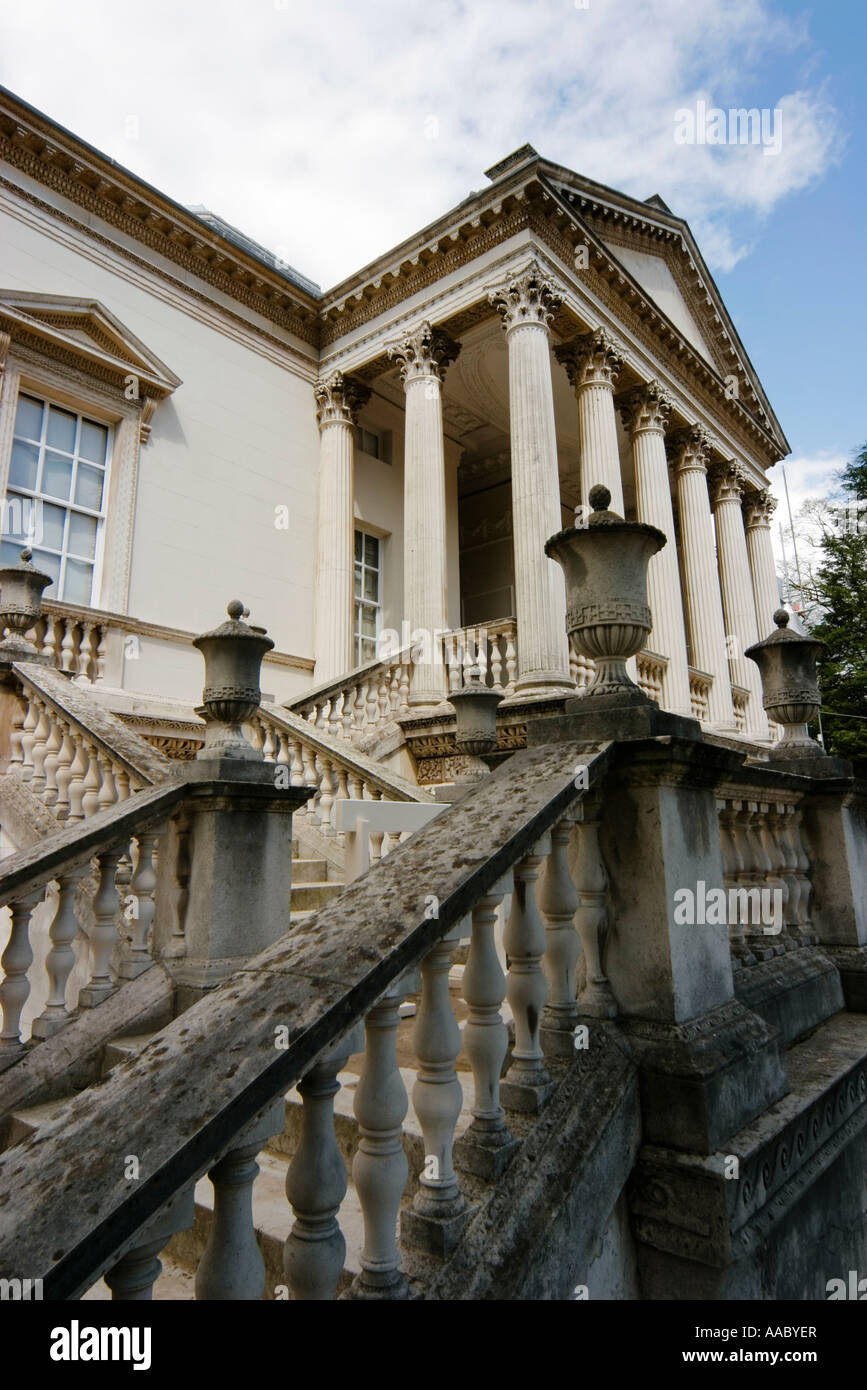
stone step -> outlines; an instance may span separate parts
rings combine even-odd
[[[304,883],[312,883],[328,881],[328,871],[327,860],[320,858],[306,858],[298,857],[293,859],[292,868],[292,878],[293,890],[296,885]]]
[[[293,883],[291,892],[293,916],[295,911],[303,911],[307,912],[316,911],[325,906],[343,891],[344,885],[338,882],[328,881]]]

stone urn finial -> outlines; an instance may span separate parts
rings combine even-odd
[[[777,630],[763,640],[749,647],[744,654],[759,666],[763,689],[763,706],[773,720],[783,727],[783,736],[770,752],[773,758],[811,758],[825,755],[825,751],[818,742],[809,736],[808,725],[818,714],[821,702],[817,676],[817,660],[827,649],[823,642],[799,634],[789,629],[789,613],[781,607],[773,615]]]
[[[262,757],[245,738],[241,725],[253,716],[261,703],[260,672],[262,659],[275,645],[263,630],[250,627],[242,620],[249,612],[240,600],[234,600],[227,605],[228,620],[212,631],[197,636],[191,644],[201,651],[205,662],[205,681],[202,707],[197,711],[207,724],[204,744],[197,756],[201,758],[228,758],[259,761]]]
[[[52,576],[39,570],[31,563],[33,553],[28,547],[21,551],[21,560],[17,565],[0,568],[0,622],[10,629],[10,634],[0,644],[0,654],[16,659],[31,660],[38,658],[37,648],[26,640],[25,634],[34,627],[42,612],[42,592],[52,581]]]
[[[464,777],[476,780],[486,776],[490,770],[483,760],[484,755],[492,753],[497,747],[496,715],[498,707],[504,697],[501,690],[489,687],[484,683],[479,667],[474,667],[466,673],[464,687],[450,695],[448,702],[455,710],[457,723],[455,741],[459,753],[466,756],[468,765]]]
[[[551,537],[545,545],[545,553],[560,564],[565,574],[567,594],[567,627],[581,653],[596,662],[596,673],[583,699],[607,698],[611,704],[644,703],[650,700],[634,683],[626,672],[625,661],[642,649],[652,625],[647,598],[647,570],[650,559],[667,543],[664,533],[652,525],[627,521],[608,509],[612,496],[607,488],[598,484],[590,489],[589,500],[593,510],[585,526],[568,528]]]

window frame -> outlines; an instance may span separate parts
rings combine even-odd
[[[383,537],[368,529],[355,525],[353,535],[353,642],[355,663],[358,667],[376,659],[376,646],[372,657],[364,657],[362,644],[373,640],[375,645],[383,626],[384,582],[383,568],[384,552]],[[361,577],[362,596],[355,595],[356,568],[360,562],[355,558],[356,538],[359,536],[373,540],[377,544],[378,562],[376,569],[367,565],[364,554],[365,547],[362,542]],[[360,608],[373,608],[376,616],[376,633],[373,639],[362,634],[360,626]],[[363,595],[365,573],[377,573],[377,601],[365,599]]]
[[[53,593],[49,585],[44,597],[62,604],[72,604],[82,607],[97,607],[103,583],[106,537],[109,521],[109,502],[112,487],[117,423],[102,411],[60,399],[55,392],[25,385],[23,377],[18,383],[12,414],[11,441],[3,495],[4,502],[8,502],[11,487],[15,496],[63,508],[67,515],[76,512],[93,517],[97,522],[92,569],[90,596],[85,603],[62,595],[59,581]],[[80,439],[81,420],[103,426],[107,432],[106,458],[104,463],[101,507],[98,513],[74,502],[73,478],[77,476],[78,452],[72,454],[74,469],[70,484],[70,497],[65,501],[51,497],[44,492],[27,491],[10,482],[11,461],[16,435],[15,427],[21,397],[37,401],[43,406],[43,415],[39,452],[43,470],[45,454],[48,448],[46,439],[48,412],[46,408],[54,407],[76,416],[76,442]],[[64,523],[64,537],[68,543],[60,553],[60,580],[66,579],[66,562],[70,557],[68,551],[69,520]],[[34,541],[32,548],[37,551],[40,547]]]

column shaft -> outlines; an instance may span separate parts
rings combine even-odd
[[[718,562],[731,674],[734,682],[750,691],[746,714],[747,732],[754,737],[769,738],[769,729],[763,707],[761,678],[756,664],[744,656],[745,649],[759,640],[741,501],[744,479],[740,470],[732,463],[716,471],[713,480],[714,510]]]
[[[780,605],[780,599],[771,539],[770,520],[777,501],[766,492],[749,497],[745,507],[746,539],[756,615],[756,622],[759,640],[763,640],[775,630],[773,614]]]
[[[354,424],[357,411],[370,395],[367,388],[338,373],[317,382],[315,393],[320,430],[320,465],[314,624],[315,678],[318,684],[336,677],[354,668]]]
[[[560,567],[543,553],[545,542],[562,528],[553,396],[547,324],[560,301],[552,282],[545,279],[537,262],[532,262],[521,276],[489,295],[503,316],[509,355],[511,454],[516,611],[518,635],[518,675],[515,692],[519,699],[574,687],[569,672],[564,575]]]
[[[613,393],[613,387],[623,364],[618,345],[602,330],[593,330],[556,349],[554,353],[565,368],[576,391],[578,407],[581,462],[580,473],[580,493],[585,515],[589,514],[589,490],[598,483],[607,487],[611,495],[611,509],[624,516],[624,503]]]
[[[706,462],[709,446],[706,436],[695,426],[678,433],[672,443],[672,451],[675,459],[685,576],[687,621],[694,665],[713,677],[709,698],[710,721],[720,730],[734,730],[735,726],[728,665],[720,588],[715,559],[713,528],[706,479]]]
[[[663,706],[674,713],[692,716],[685,629],[674,519],[665,446],[664,428],[672,406],[657,382],[652,382],[631,392],[622,400],[623,419],[631,433],[634,461],[637,516],[640,522],[654,525],[665,533],[667,545],[650,560],[648,570],[648,598],[654,624],[645,647],[668,660],[663,683]]]

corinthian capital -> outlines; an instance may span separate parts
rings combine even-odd
[[[653,431],[664,433],[672,408],[672,403],[658,381],[654,379],[624,393],[617,398],[617,402],[625,428],[632,434],[644,431]]]
[[[554,279],[546,275],[535,258],[528,265],[523,272],[511,281],[488,292],[489,301],[501,314],[506,331],[523,324],[547,325],[562,303],[563,297],[559,287]]]
[[[709,436],[699,425],[693,424],[678,430],[667,439],[667,450],[669,459],[677,472],[699,471],[706,473],[711,444]]]
[[[370,388],[350,376],[345,376],[341,371],[335,371],[328,376],[317,380],[314,389],[317,412],[317,419],[320,429],[327,425],[337,423],[351,425],[356,422],[358,412],[371,396]]]
[[[388,357],[399,361],[401,377],[404,385],[417,378],[432,378],[442,382],[448,365],[459,356],[460,345],[441,329],[433,327],[429,321],[425,321],[404,337],[387,345]]]
[[[711,468],[709,475],[710,498],[714,506],[728,502],[740,504],[747,484],[747,475],[736,460],[732,459]]]
[[[777,505],[777,500],[767,491],[749,494],[744,503],[745,527],[749,529],[764,527],[769,529],[773,512]]]
[[[595,329],[555,348],[555,355],[566,370],[572,385],[577,388],[600,384],[612,387],[622,368],[623,362],[621,345],[604,329]]]

